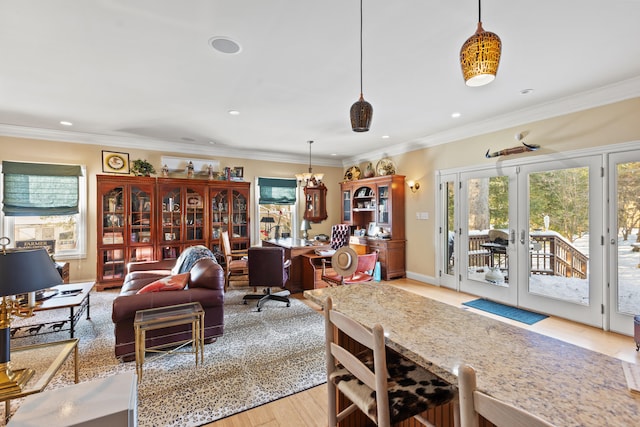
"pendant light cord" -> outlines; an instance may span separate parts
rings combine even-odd
[[[481,0],[479,0],[478,15],[478,22],[481,22]]]
[[[311,144],[314,142],[310,140],[309,142],[308,140],[309,148],[309,168],[308,172],[311,173],[312,173],[311,158]]]
[[[363,0],[360,0],[360,74],[361,98],[363,94]]]

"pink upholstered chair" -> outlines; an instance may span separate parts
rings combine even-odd
[[[378,256],[378,250],[368,254],[358,255],[350,248],[345,248],[339,251],[344,253],[340,254],[338,250],[331,261],[331,270],[328,269],[327,262],[323,261],[322,279],[331,285],[337,285],[352,284],[366,282],[373,280],[373,273]],[[348,264],[353,262],[356,266],[354,271]],[[348,257],[341,257],[341,255],[345,255],[348,251]]]

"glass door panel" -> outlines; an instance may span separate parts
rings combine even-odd
[[[510,228],[511,222],[515,223],[516,207],[516,168],[501,168],[502,175],[498,175],[491,171],[462,174],[462,191],[461,198],[466,201],[460,246],[461,260],[464,260],[464,271],[461,283],[461,290],[510,304],[517,304],[517,288],[511,284],[517,266],[510,262],[510,257],[516,255],[512,242],[516,227]]]
[[[439,235],[440,237],[440,259],[439,263],[440,267],[440,284],[451,289],[458,289],[456,261],[459,252],[458,245],[456,221],[456,191],[458,180],[455,174],[445,175],[440,177],[440,196],[441,206]]]
[[[603,178],[601,174],[602,161],[600,155],[582,158],[575,158],[570,161],[551,161],[522,166],[519,179],[518,202],[522,212],[517,236],[518,260],[520,267],[518,303],[522,307],[599,327],[603,324],[602,310],[604,277],[603,272]]]
[[[611,204],[610,211],[610,234],[609,238],[610,254],[610,290],[611,294],[610,329],[614,331],[629,335],[633,335],[634,325],[633,316],[640,314],[640,242],[639,238],[640,218],[640,200],[638,196],[640,192],[640,151],[611,154],[609,163]]]

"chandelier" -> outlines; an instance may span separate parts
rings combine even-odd
[[[306,142],[309,144],[309,165],[308,172],[295,174],[295,176],[299,184],[301,184],[306,187],[313,187],[325,185],[322,182],[324,175],[323,173],[313,174],[312,170],[311,159],[311,146],[314,141],[310,140]]]

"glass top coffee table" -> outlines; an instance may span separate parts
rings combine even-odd
[[[195,362],[197,367],[199,359],[202,364],[204,357],[204,310],[199,302],[188,303],[136,311],[134,320],[135,342],[136,372],[140,382],[142,378],[142,371],[146,352],[156,352],[162,355],[172,353],[189,344],[192,344],[192,351],[195,355]],[[171,343],[176,346],[168,350],[164,344],[161,348],[146,348],[146,331],[190,324],[192,331],[192,336],[190,340],[185,340]]]

